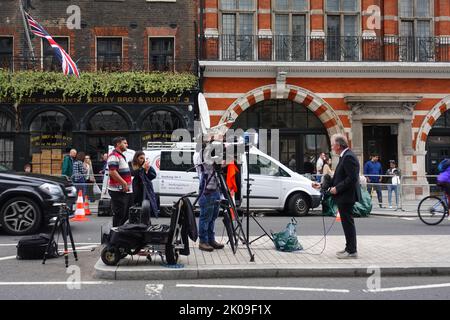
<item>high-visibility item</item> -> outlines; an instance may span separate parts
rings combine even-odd
[[[84,207],[82,191],[80,190],[78,194],[78,196],[76,206],[75,217],[70,221],[77,221],[79,222],[88,221],[90,220],[85,217],[85,211]]]
[[[87,216],[91,215],[91,211],[89,207],[89,200],[87,195],[85,195],[85,199],[84,204],[85,215]]]
[[[339,210],[337,210],[336,218],[336,222],[341,222],[342,221],[341,218]]]
[[[234,162],[231,162],[227,167],[227,177],[226,182],[230,192],[236,192],[238,191],[238,187],[236,181],[236,176],[239,171],[238,167],[236,166]]]

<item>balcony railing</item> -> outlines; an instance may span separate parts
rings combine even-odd
[[[239,36],[233,35],[221,35],[217,37],[201,37],[201,60],[224,61],[292,61],[296,62],[307,61],[378,61],[401,62],[450,62],[450,37],[399,37],[395,36],[377,37],[348,36],[342,37],[329,36],[322,37],[289,36],[281,35],[267,36],[243,35]]]
[[[181,72],[196,72],[196,60],[192,59],[178,59],[162,63],[159,61],[155,63],[146,59],[138,58],[103,59],[87,58],[83,57],[79,58],[73,55],[73,59],[81,72],[93,72],[97,71],[114,72],[137,71],[149,72],[158,71]],[[0,69],[17,71],[24,70],[55,71],[60,72],[62,67],[59,61],[54,57],[40,57],[35,59],[13,56],[0,60]]]

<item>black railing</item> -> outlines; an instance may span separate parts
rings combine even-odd
[[[353,61],[430,62],[450,62],[450,37],[408,37],[388,36],[384,37],[340,36],[314,37],[277,35],[272,36],[238,35],[221,35],[217,37],[202,37],[201,41],[203,45],[200,60],[228,61]]]
[[[184,59],[168,60],[163,62],[139,58],[132,58],[100,59],[80,57],[73,56],[72,58],[76,63],[78,68],[81,72],[86,71],[94,72],[97,71],[114,72],[135,71],[152,72],[157,71],[180,72],[196,72],[196,60],[192,59]],[[60,72],[62,69],[60,62],[54,57],[40,57],[33,59],[30,57],[11,57],[0,60],[0,69],[17,71],[24,70],[34,70],[53,71]]]

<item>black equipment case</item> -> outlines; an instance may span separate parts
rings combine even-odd
[[[40,234],[38,235],[27,236],[20,239],[17,246],[17,259],[26,260],[43,259],[47,246],[50,240],[50,235],[46,234]],[[46,258],[54,258],[58,257],[58,247],[55,241],[52,241]]]
[[[112,216],[111,201],[110,199],[104,198],[99,200],[98,209],[98,216]]]

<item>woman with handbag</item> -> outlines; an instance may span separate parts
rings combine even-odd
[[[398,210],[399,199],[398,188],[399,190],[400,180],[400,170],[397,168],[396,163],[393,159],[389,161],[390,165],[390,168],[386,171],[386,175],[389,176],[388,179],[388,198],[389,208],[392,209],[392,192],[396,193],[395,194],[396,200],[396,210]]]

